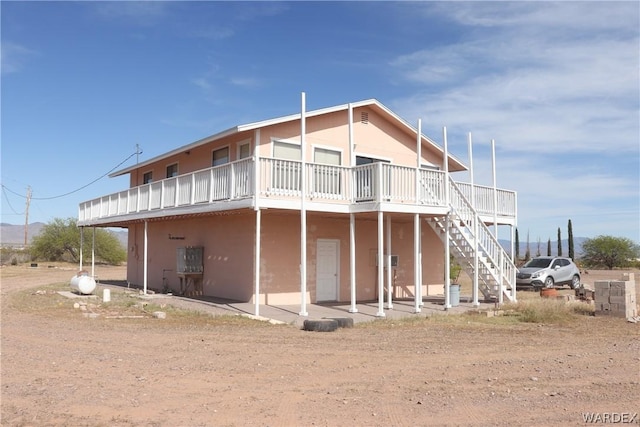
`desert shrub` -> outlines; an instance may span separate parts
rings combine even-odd
[[[569,303],[561,299],[551,299],[544,298],[540,299],[534,299],[523,301],[505,306],[505,309],[512,310],[518,315],[518,319],[522,322],[531,323],[558,324],[569,323],[575,319],[576,315],[587,315],[593,312],[593,306],[582,302],[573,302]]]

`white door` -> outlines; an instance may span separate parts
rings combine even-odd
[[[338,298],[338,283],[339,261],[339,240],[327,239],[318,239],[317,244],[316,277],[316,301],[336,301]]]

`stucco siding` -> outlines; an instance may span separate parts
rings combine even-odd
[[[298,213],[279,212],[263,215],[262,227],[261,294],[261,303],[296,304],[300,302],[300,217]],[[331,217],[309,213],[307,219],[307,290],[310,302],[317,302],[317,247],[318,239],[339,241],[338,300],[345,302],[350,301],[350,261],[349,216]],[[356,216],[356,300],[372,300],[377,298],[377,220]],[[395,298],[412,298],[415,292],[414,277],[413,227],[412,216],[409,215],[392,220],[392,254],[399,256],[399,262],[393,282]],[[442,242],[429,226],[423,221],[421,237],[422,241],[422,257],[423,285],[443,283],[444,259]]]
[[[204,247],[204,273],[202,278],[204,295],[243,301],[253,301],[254,288],[255,230],[255,212],[249,211],[239,214],[202,217],[172,221],[156,221],[148,223],[148,289],[164,290],[165,285],[176,291],[180,289],[176,266],[176,252],[179,247],[200,246]],[[261,223],[260,304],[298,304],[300,300],[300,215],[296,212],[264,210]],[[308,212],[307,226],[307,302],[317,302],[317,256],[318,240],[337,241],[337,301],[350,301],[350,245],[348,216],[329,217]],[[376,218],[361,215],[356,217],[356,298],[360,301],[376,299],[378,294],[377,243],[378,226]],[[392,279],[394,298],[413,298],[415,292],[414,279],[413,225],[412,214],[394,217],[391,224],[391,253],[398,256],[398,266],[393,269]],[[421,235],[422,243],[423,286],[443,283],[444,260],[442,243],[430,227],[423,222]],[[131,226],[129,233],[128,281],[139,286],[143,284],[144,224]],[[386,240],[386,219],[384,229]]]
[[[148,288],[162,290],[165,284],[175,291],[179,291],[179,280],[176,270],[176,252],[179,247],[203,246],[203,255],[204,273],[202,278],[204,295],[213,296],[249,302],[253,294],[253,270],[255,222],[253,212],[249,211],[245,214],[210,216],[186,220],[166,221],[156,221],[148,223]],[[139,224],[132,227],[129,233],[129,251],[128,280],[139,285],[143,283],[144,225]]]

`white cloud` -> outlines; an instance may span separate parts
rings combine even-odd
[[[599,151],[609,148],[601,142],[614,137],[621,151],[633,152],[638,150],[638,115],[640,86],[638,80],[640,60],[637,5],[626,3],[482,3],[446,3],[439,6],[439,12],[468,26],[465,38],[461,41],[434,49],[415,52],[398,57],[392,64],[406,79],[422,87],[411,98],[397,100],[400,110],[414,117],[424,117],[435,123],[479,132],[482,137],[500,139],[508,149],[519,150],[535,144],[538,151],[574,150]]]
[[[593,235],[610,232],[638,239],[640,136],[640,86],[638,77],[640,62],[640,13],[636,3],[572,2],[444,2],[427,6],[432,16],[433,10],[460,26],[456,40],[435,49],[416,51],[397,58],[390,64],[417,89],[412,96],[395,100],[390,106],[405,118],[423,118],[423,131],[441,141],[441,126],[448,126],[450,148],[466,151],[466,132],[473,132],[475,146],[485,150],[484,156],[474,156],[477,184],[491,183],[491,164],[485,149],[491,139],[495,139],[499,151],[497,165],[499,187],[514,189],[519,193],[519,221],[525,228],[532,227],[543,237],[574,217],[582,222],[584,234]]]
[[[250,77],[235,77],[230,80],[232,84],[236,86],[247,87],[256,87],[260,85],[258,79]]]
[[[1,72],[4,74],[14,73],[20,71],[28,60],[31,57],[37,54],[37,52],[19,44],[7,41],[2,41],[0,49],[1,58],[0,56]]]
[[[120,20],[129,23],[139,25],[151,25],[156,23],[166,15],[167,10],[171,5],[172,2],[166,1],[106,1],[104,2],[90,2],[96,13],[104,18],[111,20]]]

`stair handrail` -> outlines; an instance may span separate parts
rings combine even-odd
[[[450,203],[451,207],[467,225],[470,230],[473,230],[474,220],[477,224],[478,235],[474,236],[476,239],[476,246],[479,246],[494,266],[498,267],[500,276],[498,281],[502,292],[504,278],[515,289],[515,279],[516,269],[515,264],[507,254],[496,238],[485,224],[479,220],[479,215],[474,207],[467,199],[464,194],[450,176],[447,177],[450,188]],[[471,214],[472,218],[468,218],[469,214]]]

